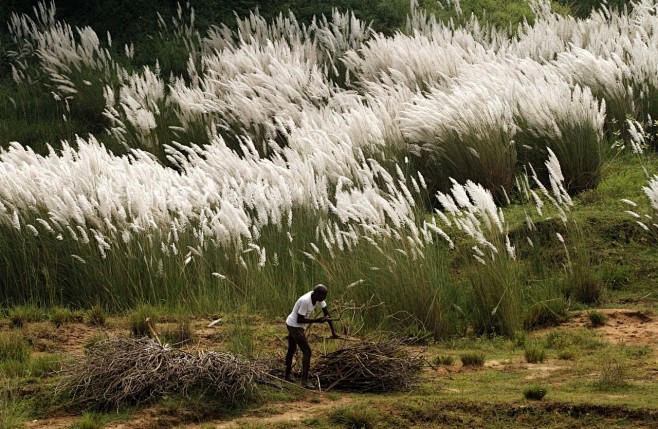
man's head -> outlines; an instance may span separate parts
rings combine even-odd
[[[314,287],[312,294],[312,298],[317,301],[324,301],[328,293],[328,290],[326,286],[322,284],[319,284]]]

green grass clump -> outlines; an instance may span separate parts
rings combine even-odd
[[[31,350],[27,342],[22,334],[15,332],[0,332],[0,362],[11,361],[23,362],[27,361],[31,354]]]
[[[29,323],[33,323],[41,321],[45,319],[45,312],[41,309],[35,306],[17,306],[9,311],[9,317],[11,326],[20,328],[24,326]]]
[[[166,343],[176,346],[183,345],[192,341],[195,335],[191,325],[189,317],[184,317],[176,322],[174,326],[168,326],[162,330],[161,340]]]
[[[106,324],[107,315],[104,307],[98,304],[94,304],[88,311],[87,314],[87,320],[90,325],[95,326],[105,326]]]
[[[20,400],[18,391],[19,387],[16,381],[12,379],[7,379],[0,376],[0,428],[22,428],[27,417],[28,411],[25,403]]]
[[[544,346],[535,342],[533,342],[525,345],[524,354],[527,363],[543,363],[546,357],[546,352]]]
[[[151,337],[152,335],[149,325],[154,329],[158,320],[158,311],[154,307],[147,305],[139,305],[128,316],[130,334],[134,337]]]
[[[455,358],[453,355],[443,354],[445,355],[439,355],[434,357],[432,361],[434,365],[441,365],[450,366],[454,364]]]
[[[71,309],[60,307],[54,307],[50,312],[50,320],[56,327],[60,327],[66,324],[73,323],[78,323],[83,321],[83,314],[78,311],[72,311]]]
[[[330,412],[329,418],[331,422],[341,425],[347,428],[351,428],[370,429],[376,427],[378,419],[378,415],[377,411],[364,405],[357,405],[353,406],[339,407]]]
[[[601,311],[594,310],[587,312],[587,316],[592,327],[597,327],[604,326],[607,321],[607,315]]]
[[[622,357],[617,355],[607,354],[600,362],[601,372],[598,379],[595,383],[595,387],[599,390],[604,391],[614,390],[626,387],[628,385],[627,380],[627,372],[626,363]]]
[[[478,352],[469,352],[459,355],[462,362],[463,366],[476,367],[483,366],[485,361],[485,357],[484,353]]]
[[[537,385],[535,386],[531,386],[525,389],[523,393],[524,397],[529,400],[541,400],[545,396],[547,392],[547,388],[544,386]]]
[[[98,414],[94,413],[86,412],[75,425],[72,426],[72,429],[99,429],[104,426],[102,416]]]

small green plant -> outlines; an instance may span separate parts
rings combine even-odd
[[[544,361],[546,357],[546,352],[544,346],[536,342],[532,342],[525,345],[524,354],[525,358],[528,363],[540,363]]]
[[[625,363],[620,356],[612,355],[607,355],[600,361],[601,373],[595,384],[597,389],[605,391],[612,390],[625,387],[627,385]]]
[[[455,360],[454,356],[450,355],[439,355],[434,357],[432,361],[434,365],[440,365],[449,366],[453,365],[453,364]]]
[[[94,304],[91,308],[87,313],[87,320],[90,325],[95,326],[106,326],[106,320],[107,316],[104,307],[98,304]]]
[[[604,326],[607,321],[607,315],[601,311],[596,310],[592,310],[587,313],[588,318],[590,323],[590,326],[595,327],[597,327]]]
[[[485,357],[484,353],[478,352],[468,352],[460,355],[463,366],[474,367],[478,367],[484,365]]]
[[[525,389],[523,393],[524,397],[529,400],[541,400],[546,395],[547,391],[546,386],[536,385],[535,386],[531,386]]]
[[[29,346],[23,335],[16,332],[0,332],[0,362],[9,361],[25,362],[30,357],[31,351]]]
[[[378,414],[374,409],[361,405],[349,406],[337,408],[330,413],[329,418],[331,422],[348,428],[369,429],[374,428],[378,419]]]

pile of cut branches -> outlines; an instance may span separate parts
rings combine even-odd
[[[360,342],[319,357],[313,369],[318,378],[323,389],[328,390],[332,389],[359,392],[385,392],[403,390],[410,390],[414,382],[419,375],[425,361],[420,355],[414,356],[402,347],[400,342],[396,340],[385,340],[377,342]]]
[[[118,407],[122,405],[141,403],[151,399],[174,394],[182,395],[201,394],[224,400],[231,404],[244,401],[253,392],[254,384],[263,372],[252,363],[243,361],[230,354],[217,352],[193,353],[172,349],[147,338],[115,338],[100,341],[92,346],[84,357],[74,360],[63,368],[61,381],[57,389],[69,395],[74,403],[99,408]]]

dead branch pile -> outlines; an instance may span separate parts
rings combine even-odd
[[[117,407],[121,405],[139,403],[165,395],[178,394],[182,395],[197,394],[205,394],[233,403],[242,402],[251,392],[261,371],[251,363],[242,361],[229,353],[210,352],[195,354],[173,349],[159,344],[148,338],[117,338],[100,341],[94,345],[83,358],[68,365],[63,370],[59,390],[70,395],[74,402],[82,405],[101,407]]]
[[[413,356],[403,348],[398,340],[386,340],[378,342],[363,342],[354,344],[319,357],[313,369],[320,381],[320,384],[324,390],[334,389],[359,392],[385,392],[401,390],[410,390],[413,383],[419,375],[424,361],[421,355]]]

